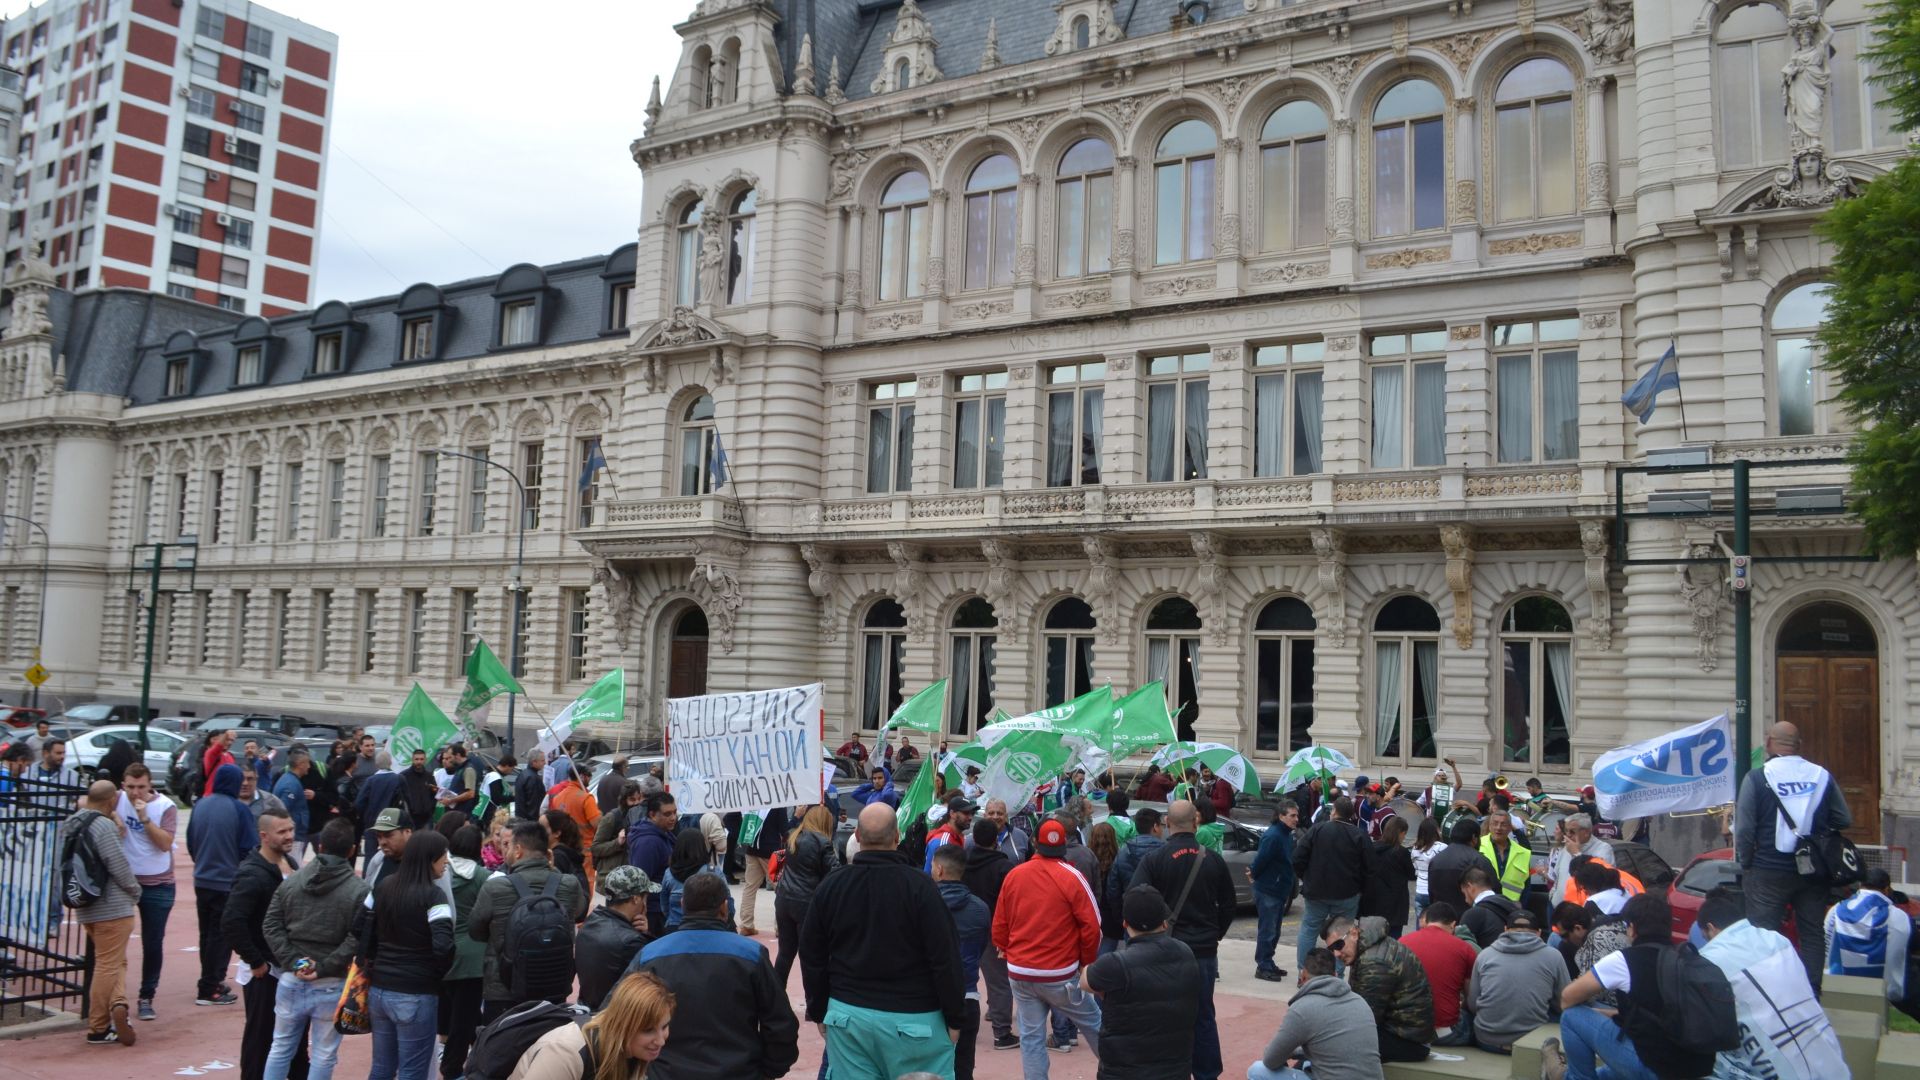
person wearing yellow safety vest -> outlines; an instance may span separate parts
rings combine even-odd
[[[1532,853],[1526,845],[1513,839],[1513,824],[1503,800],[1496,799],[1486,823],[1486,832],[1479,844],[1480,853],[1494,866],[1502,895],[1518,904],[1530,878]]]

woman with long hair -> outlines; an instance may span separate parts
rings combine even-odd
[[[615,987],[602,1009],[583,1025],[561,1023],[532,1044],[511,1073],[508,1080],[643,1080],[667,1042],[675,997],[656,975],[642,972],[625,976]]]
[[[662,882],[662,906],[665,917],[664,932],[670,932],[678,928],[683,919],[682,898],[686,884],[693,876],[703,873],[718,875],[710,862],[715,849],[709,838],[700,829],[684,829],[678,833],[666,876]],[[733,915],[733,902],[729,890],[727,904],[729,921]]]
[[[481,853],[481,862],[489,870],[498,870],[507,864],[508,847],[511,842],[511,827],[519,823],[519,819],[511,818],[506,813],[496,813],[487,829]]]
[[[1416,869],[1404,841],[1407,831],[1406,819],[1396,815],[1385,819],[1380,840],[1375,841],[1371,869],[1364,886],[1359,909],[1360,916],[1380,916],[1388,923],[1389,936],[1397,939],[1404,927],[1407,917],[1408,887],[1415,882]]]
[[[455,913],[437,884],[448,865],[447,839],[431,829],[415,832],[405,846],[399,866],[385,876],[356,917],[354,932],[360,944],[356,963],[369,978],[373,1044],[370,1080],[429,1080],[435,1042],[440,982],[455,960]]]
[[[797,952],[798,936],[814,892],[827,874],[840,865],[833,841],[835,821],[831,810],[823,804],[809,808],[787,841],[787,856],[775,889],[776,943],[775,973],[780,985],[786,986]]]
[[[1108,883],[1110,872],[1119,851],[1118,835],[1112,824],[1102,820],[1089,830],[1087,846],[1096,858],[1097,872],[1093,887],[1101,922],[1102,938],[1099,951],[1103,955],[1116,951],[1125,934],[1118,894],[1109,892]]]
[[[1414,897],[1416,908],[1415,916],[1416,926],[1420,917],[1431,902],[1428,869],[1434,857],[1449,847],[1441,838],[1439,819],[1430,814],[1421,820],[1410,855],[1416,872]]]
[[[449,861],[455,908],[455,960],[441,984],[439,1030],[445,1041],[439,1070],[444,1080],[455,1080],[464,1075],[466,1058],[474,1040],[483,994],[483,969],[486,943],[470,936],[469,920],[484,882],[494,875],[480,863],[483,842],[480,827],[469,822],[460,826],[449,838]],[[464,819],[469,815],[456,812],[447,814],[435,828],[444,834],[444,822],[457,817]]]
[[[565,811],[550,808],[543,817],[551,842],[550,852],[553,866],[559,872],[572,875],[579,881],[583,896],[591,897],[593,885],[584,864],[580,829],[576,821]]]

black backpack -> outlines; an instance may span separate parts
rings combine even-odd
[[[62,878],[60,897],[64,906],[73,910],[89,907],[101,898],[108,885],[109,874],[91,836],[91,825],[103,815],[90,810],[84,812],[79,822],[74,827],[63,847],[60,863]]]
[[[1650,1016],[1647,1010],[1636,1010],[1636,1026],[1678,1050],[1693,1054],[1710,1055],[1739,1048],[1742,1042],[1732,987],[1721,969],[1701,956],[1691,944],[1684,943],[1659,950],[1655,970],[1662,1008]]]
[[[515,1001],[563,997],[570,992],[574,979],[574,923],[557,897],[564,874],[550,869],[545,885],[535,894],[518,873],[507,875],[518,897],[508,916],[505,944],[501,956],[509,988]]]
[[[550,1032],[567,1023],[582,1024],[592,1016],[591,1011],[580,1005],[557,1005],[541,999],[516,1006],[478,1032],[466,1060],[465,1076],[473,1080],[507,1080],[533,1044]],[[583,1076],[591,1078],[596,1070],[590,1049],[583,1046],[581,1056],[584,1067]]]

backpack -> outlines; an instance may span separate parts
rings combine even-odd
[[[464,1075],[472,1080],[506,1080],[536,1041],[566,1023],[583,1024],[593,1015],[589,1009],[578,1005],[557,1005],[544,999],[518,1005],[478,1031],[467,1058]],[[581,1051],[585,1077],[593,1076],[595,1069],[590,1050],[584,1046]]]
[[[1706,1055],[1737,1049],[1742,1043],[1732,987],[1721,969],[1698,954],[1692,945],[1684,943],[1660,950],[1655,968],[1662,1007],[1656,1015],[1648,1017],[1644,1009],[1638,1012],[1641,1027],[1678,1050]]]
[[[533,892],[519,874],[507,875],[518,897],[508,916],[505,944],[501,956],[506,981],[515,1000],[523,1002],[538,998],[564,997],[570,992],[574,979],[574,923],[557,897],[563,874],[552,869],[540,893]]]
[[[88,907],[100,900],[107,887],[109,874],[91,836],[93,821],[102,817],[98,812],[89,810],[83,815],[81,823],[76,825],[63,847],[60,864],[62,873],[61,902],[66,908],[79,909]]]
[[[1838,831],[1817,829],[1798,837],[1794,853],[1796,869],[1800,875],[1833,886],[1849,886],[1861,880],[1863,871],[1860,854],[1854,842]],[[1770,782],[1766,782],[1763,771],[1763,787],[1772,797],[1777,810],[1795,833],[1799,834],[1799,825],[1786,808]],[[1816,817],[1820,808],[1817,804],[1813,809]]]

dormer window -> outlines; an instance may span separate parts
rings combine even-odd
[[[536,306],[532,299],[502,304],[500,318],[500,343],[502,347],[530,344],[536,340],[535,320]]]
[[[189,388],[190,361],[185,357],[178,357],[167,360],[166,364],[164,396],[170,398],[186,396]]]
[[[403,363],[436,359],[438,346],[445,339],[444,324],[448,311],[440,290],[431,284],[421,283],[410,287],[402,295],[395,314],[399,322],[398,362]]]
[[[243,386],[255,385],[263,381],[264,371],[264,345],[255,344],[238,348],[236,355],[236,384]]]
[[[433,319],[429,317],[417,317],[406,320],[402,327],[401,361],[409,361],[428,359],[433,355]]]
[[[199,354],[200,347],[195,336],[188,331],[177,331],[168,338],[161,352],[162,372],[162,398],[167,399],[183,397],[190,393],[195,362]]]
[[[1072,20],[1071,29],[1072,46],[1075,51],[1086,50],[1090,44],[1090,21],[1084,16],[1078,16]]]
[[[340,373],[343,369],[343,334],[338,332],[319,336],[314,339],[314,348],[312,374],[319,375]]]
[[[635,278],[637,245],[629,243],[617,249],[607,257],[600,275],[603,282],[604,314],[600,333],[604,335],[627,333]]]
[[[911,64],[905,57],[895,61],[893,79],[895,90],[902,90],[912,87],[911,74]]]
[[[510,268],[501,275],[493,293],[496,303],[494,348],[516,348],[536,344],[540,341],[544,322],[544,303],[549,290],[545,272],[538,267],[523,263]]]
[[[346,372],[365,329],[352,318],[352,311],[344,302],[330,301],[317,308],[307,328],[311,339],[311,350],[306,371],[307,376],[326,376]]]
[[[633,285],[630,281],[612,286],[610,297],[609,330],[624,330],[628,325],[630,302]]]

